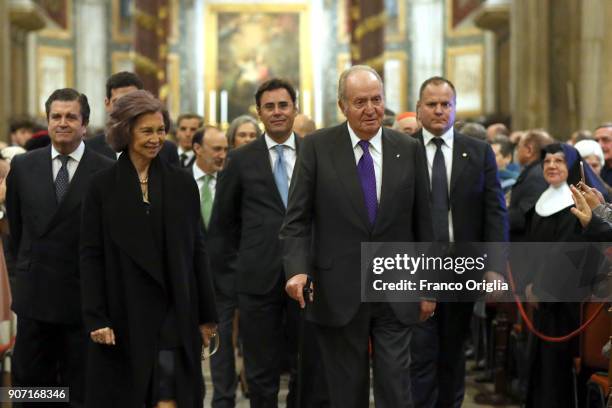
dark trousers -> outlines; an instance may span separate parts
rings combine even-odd
[[[216,301],[219,321],[218,324],[218,330],[220,343],[218,352],[210,358],[211,375],[213,385],[212,408],[231,408],[235,407],[237,380],[234,349],[232,341],[233,337],[233,321],[235,313],[237,309],[237,298],[218,292],[216,296]]]
[[[63,406],[80,407],[84,406],[84,387],[86,352],[88,337],[83,326],[54,323],[49,323],[18,316],[17,325],[17,332],[12,363],[12,381],[14,386],[31,387],[69,387],[70,399],[70,404],[59,404],[56,406]],[[22,403],[22,407],[39,407],[40,403]]]
[[[473,302],[457,302],[455,303],[438,303],[434,317],[415,326],[413,333],[411,347],[412,360],[410,365],[412,393],[415,407],[424,408],[460,408],[464,397],[465,389],[465,358],[463,346],[469,330],[473,306]]]
[[[294,355],[295,343],[286,341],[286,327],[287,323],[294,327],[297,313],[297,308],[294,301],[288,298],[279,282],[278,286],[272,293],[264,295],[238,294],[238,305],[240,313],[239,325],[243,344],[243,354],[247,380],[249,388],[249,399],[251,408],[276,408],[278,404],[278,397],[280,377],[284,355],[283,351],[288,347]],[[290,381],[288,401],[294,398],[295,392],[294,381]]]
[[[410,389],[410,354],[409,349],[411,333],[411,326],[406,326],[399,321],[387,303],[363,303],[355,317],[344,327],[331,327],[316,325],[316,332],[323,360],[331,404],[335,408],[369,408],[369,386],[370,374],[368,350],[368,338],[372,340],[372,355],[374,399],[377,408],[407,408],[413,406]]]

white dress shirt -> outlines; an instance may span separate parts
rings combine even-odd
[[[380,200],[382,181],[382,165],[383,161],[382,148],[382,126],[376,134],[376,135],[369,140],[370,146],[369,150],[373,161],[375,174],[377,199],[380,204]],[[357,165],[363,154],[363,151],[360,145],[358,144],[361,140],[356,134],[347,122],[348,129]]]
[[[208,174],[201,170],[199,166],[194,162],[192,166],[193,174],[195,180],[197,184],[200,195],[200,198],[202,195],[202,189],[204,185],[204,178]],[[216,190],[217,176],[217,172],[213,172],[215,173],[209,174],[212,176],[209,183],[209,187],[211,192],[211,197],[214,201]]]
[[[182,147],[178,146],[177,149],[178,154],[181,165],[184,164],[182,163],[188,164],[194,156],[194,151],[192,150],[185,151]],[[185,154],[186,157],[184,161],[181,157],[182,154]]]
[[[80,161],[84,153],[85,145],[83,141],[79,145],[73,152],[68,155],[69,159],[67,162],[67,169],[70,182],[71,181],[76,171]],[[52,164],[53,180],[55,181],[58,173],[61,168],[62,164],[59,158],[60,154],[51,144],[51,154]]]
[[[288,174],[288,186],[290,186],[297,155],[296,148],[295,139],[295,135],[293,132],[288,139],[282,144],[287,147],[283,149],[283,157],[284,161]],[[270,162],[272,171],[274,171],[275,163],[277,159],[277,153],[274,147],[280,143],[276,142],[266,134],[264,134],[265,141],[267,146],[270,158]]]
[[[440,137],[444,142],[441,146],[442,153],[444,158],[447,176],[447,180],[450,197],[451,177],[453,157],[454,135],[453,127],[452,127]],[[432,141],[435,136],[424,128],[422,130],[424,144],[426,150],[427,164],[430,182],[430,188],[431,186],[431,177],[434,157],[437,149],[436,145]],[[452,210],[449,204],[448,222],[449,228],[449,241],[454,243],[454,234],[452,218]]]

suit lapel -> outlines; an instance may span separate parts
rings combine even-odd
[[[381,193],[378,214],[375,226],[383,225],[385,215],[391,214],[391,207],[393,203],[394,194],[401,188],[401,183],[404,179],[404,174],[406,167],[403,161],[407,159],[401,157],[397,140],[391,135],[385,132],[383,127],[382,140],[382,154],[383,160]]]
[[[468,163],[469,157],[469,152],[467,151],[467,147],[463,141],[462,136],[455,131],[454,136],[453,147],[453,161],[452,165],[451,178],[450,194],[451,198],[454,190],[458,184],[458,180],[460,180],[461,173],[462,173]]]
[[[337,131],[334,136],[334,140],[330,150],[330,159],[335,169],[341,184],[346,192],[352,207],[361,221],[366,230],[370,230],[369,220],[362,189],[358,175],[354,152],[346,122],[337,127]]]
[[[37,218],[38,234],[40,236],[46,232],[53,217],[56,212],[58,207],[53,176],[51,157],[51,147],[49,146],[39,151],[40,159],[32,160],[32,166],[30,170],[31,176],[38,194],[40,195],[39,205],[43,208],[35,214]]]
[[[47,230],[63,219],[80,204],[84,195],[92,173],[97,169],[90,159],[89,149],[86,147],[82,157],[78,164],[78,166],[70,182],[69,187],[62,201],[58,204],[57,209],[52,218],[47,228]]]
[[[156,245],[153,235],[152,220],[149,220],[144,210],[141,192],[136,172],[126,152],[119,157],[116,169],[115,191],[110,194],[109,206],[113,217],[110,222],[110,229],[111,235],[116,244],[127,253],[130,258],[163,287],[165,287],[162,266],[162,258],[159,251],[155,251]]]

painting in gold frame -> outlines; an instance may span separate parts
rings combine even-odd
[[[477,8],[482,2],[482,0],[446,0],[445,4],[446,14],[446,31],[448,37],[456,37],[473,36],[482,34],[482,30],[473,25],[473,22],[465,21],[466,17]]]
[[[385,10],[387,14],[387,24],[385,30],[385,42],[400,42],[405,39],[406,27],[406,4],[407,0],[385,0]],[[337,0],[337,38],[339,43],[348,43],[349,37],[349,24],[347,14],[347,0]]]
[[[72,49],[68,48],[39,46],[37,54],[37,103],[39,115],[45,116],[45,102],[53,91],[60,88],[73,87],[73,83],[74,73],[73,69],[74,65]]]
[[[212,4],[207,7],[205,20],[206,32],[205,47],[206,63],[205,72],[206,104],[210,107],[206,110],[205,118],[208,123],[216,123],[221,119],[217,113],[224,111],[224,107],[210,109],[211,95],[216,104],[215,95],[220,95],[222,91],[227,91],[227,104],[226,108],[228,122],[242,114],[255,114],[255,105],[253,96],[257,87],[264,81],[274,76],[288,78],[299,91],[301,102],[308,100],[312,112],[312,70],[310,54],[310,26],[308,4]]]
[[[399,113],[408,110],[408,102],[407,98],[408,92],[408,58],[405,52],[401,51],[386,51],[384,55],[385,61],[385,107]],[[351,66],[349,53],[339,53],[337,59],[337,78],[346,69]],[[344,121],[345,117],[338,107],[337,112],[337,117],[338,121]]]
[[[45,11],[49,18],[48,21],[52,24],[41,31],[40,31],[39,35],[49,38],[64,39],[68,39],[72,37],[73,31],[73,0],[36,0],[36,3]]]
[[[454,84],[457,94],[457,114],[462,117],[471,117],[481,115],[483,111],[484,101],[484,49],[482,45],[467,46],[448,48],[446,54],[446,77]]]
[[[112,74],[123,71],[134,71],[134,64],[130,52],[116,51],[112,53],[111,60],[111,66]]]
[[[121,43],[131,43],[133,30],[133,14],[134,0],[112,0],[112,35],[113,41]],[[179,14],[180,10],[179,3],[180,0],[169,0],[169,11],[168,9],[170,23],[168,40],[172,44],[177,44],[179,37]]]

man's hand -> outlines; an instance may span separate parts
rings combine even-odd
[[[586,196],[588,193],[592,201],[594,195],[590,192],[585,194],[584,190],[578,190],[575,186],[570,186],[570,187],[575,205],[576,206],[570,209],[576,217],[584,229],[590,222],[592,218],[592,211],[591,206],[587,200]],[[584,187],[589,188],[588,185]]]
[[[420,321],[424,321],[431,317],[433,317],[435,311],[436,305],[436,301],[422,300],[420,303],[420,314],[419,319]]]
[[[93,342],[100,344],[109,345],[115,345],[115,335],[113,329],[109,327],[103,327],[105,328],[98,329],[94,331],[90,332],[90,336]]]
[[[505,277],[499,273],[495,271],[486,271],[483,277],[487,283],[499,282],[500,285],[506,282]],[[485,297],[485,300],[490,301],[495,301],[500,299],[505,293],[503,290],[494,290],[496,291],[488,292]]]
[[[202,337],[202,341],[205,347],[209,346],[212,339],[213,338],[217,336],[217,325],[214,323],[207,323],[199,326],[200,332]]]
[[[308,274],[299,274],[294,276],[287,281],[285,289],[288,295],[295,300],[299,302],[301,308],[305,308],[305,301],[303,295],[303,290],[306,285],[308,278]],[[314,284],[310,292],[310,297],[309,301],[312,302],[314,298]]]
[[[526,298],[527,302],[528,302],[533,305],[535,309],[538,309],[539,305],[539,299],[533,292],[533,284],[528,284],[525,290]]]

